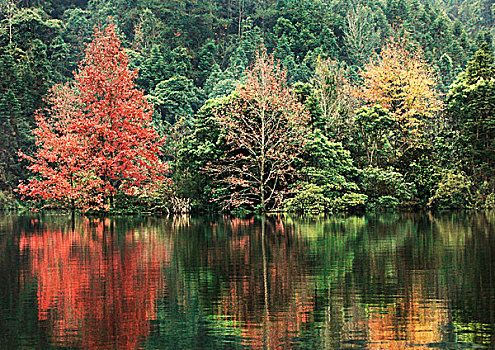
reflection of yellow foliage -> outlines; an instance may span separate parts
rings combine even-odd
[[[413,282],[412,289],[407,297],[405,296],[394,305],[387,306],[385,310],[371,308],[369,317],[366,323],[368,334],[369,349],[406,349],[413,345],[415,349],[431,349],[430,344],[443,342],[443,331],[449,321],[449,317],[447,305],[444,300],[429,299],[426,291],[423,291],[423,281],[417,277]]]

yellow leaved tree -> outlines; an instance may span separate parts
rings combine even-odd
[[[380,105],[388,110],[391,115],[397,119],[396,147],[400,153],[413,144],[418,142],[425,133],[427,125],[432,125],[437,123],[430,123],[442,108],[442,104],[439,93],[436,89],[438,84],[434,72],[421,56],[420,50],[409,51],[404,41],[392,41],[383,47],[379,56],[367,64],[360,73],[363,83],[358,90],[358,95],[369,105]]]

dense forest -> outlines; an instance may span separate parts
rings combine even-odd
[[[495,28],[495,4],[494,0],[226,0],[77,0],[20,1],[0,0],[0,207],[71,207],[89,210],[105,208],[117,212],[152,211],[233,211],[238,212],[278,210],[304,212],[418,209],[495,208],[495,67],[492,38]],[[98,57],[111,57],[119,57],[114,66],[128,87],[129,113],[152,123],[153,132],[144,126],[139,130],[142,148],[136,148],[127,132],[126,157],[138,159],[119,173],[107,168],[103,177],[91,169],[95,159],[86,155],[85,171],[70,177],[70,197],[65,191],[49,197],[62,182],[35,191],[26,184],[40,184],[49,169],[56,172],[60,154],[47,154],[47,123],[61,117],[68,123],[69,110],[80,99],[87,101],[102,92],[86,77],[98,63]],[[64,137],[64,129],[57,130],[51,137]],[[37,196],[44,199],[41,204],[28,201]]]

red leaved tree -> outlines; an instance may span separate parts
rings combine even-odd
[[[35,176],[26,183],[20,183],[19,192],[25,196],[75,208],[92,209],[102,209],[113,205],[114,194],[125,193],[133,195],[152,189],[154,185],[164,180],[167,167],[159,158],[160,153],[159,146],[162,140],[151,125],[153,109],[143,96],[143,92],[135,88],[137,72],[129,69],[128,57],[121,47],[121,43],[115,32],[114,26],[110,25],[104,30],[96,27],[93,42],[87,47],[85,59],[81,63],[74,82],[53,87],[46,100],[48,108],[36,115],[37,127],[35,134],[37,149],[33,156],[19,154],[30,162],[29,168]]]
[[[230,98],[230,103],[216,111],[217,122],[225,133],[229,151],[221,161],[209,164],[207,172],[215,175],[216,182],[224,186],[218,199],[222,201],[224,209],[246,205],[257,206],[263,210],[274,208],[280,203],[288,185],[288,181],[295,171],[293,165],[302,151],[308,131],[309,114],[305,107],[297,101],[292,90],[288,85],[286,79],[286,71],[262,50],[257,56],[253,67],[247,71],[247,78],[245,83],[237,88]]]

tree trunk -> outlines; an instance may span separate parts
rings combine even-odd
[[[261,207],[263,214],[266,210],[265,199],[265,184],[264,182],[265,166],[265,114],[264,105],[262,108],[261,115],[261,130],[262,134],[261,145],[261,162],[260,181]]]
[[[9,35],[9,44],[12,43],[12,17],[13,5],[9,0],[7,7],[8,5],[8,17]]]
[[[270,342],[270,335],[268,330],[268,326],[270,317],[269,310],[269,302],[268,279],[268,272],[266,252],[265,241],[265,235],[266,217],[263,215],[261,223],[261,238],[262,248],[263,270],[263,275],[264,297],[264,316],[263,329],[264,327],[263,336],[265,345],[268,345]]]
[[[242,36],[242,31],[241,27],[242,23],[242,4],[243,6],[242,0],[239,0],[239,12],[238,29],[238,35],[240,39]]]

